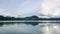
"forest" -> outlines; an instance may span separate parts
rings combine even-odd
[[[39,17],[35,15],[28,17],[20,18],[22,17],[17,18],[19,17],[12,17],[8,16],[4,17],[5,16],[0,15],[0,20],[60,20],[60,18],[39,18]]]

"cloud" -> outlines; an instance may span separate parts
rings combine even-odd
[[[55,17],[55,16],[59,17],[60,7],[60,0],[7,0],[9,1],[5,0],[0,0],[0,15],[9,16],[21,16],[19,17],[24,16],[22,17],[27,16],[36,15],[40,16],[40,14],[46,15],[44,16],[46,17],[50,16],[51,17]]]
[[[60,1],[60,0],[43,0],[41,4],[41,12],[40,13],[44,15],[56,16],[59,16],[60,8],[59,9]]]
[[[27,16],[32,15],[37,13],[38,12],[35,10],[39,9],[41,4],[40,5],[41,1],[42,0],[7,0],[9,1],[5,0],[0,0],[0,8],[1,8],[0,12],[1,10],[0,15],[9,16]],[[35,11],[36,13],[34,13]],[[2,11],[2,9],[3,9],[3,10]]]
[[[41,1],[42,0],[0,0],[0,6],[1,10],[0,11],[0,15],[9,16],[16,16],[14,17],[21,16],[19,17],[23,16],[24,17],[25,16],[36,15],[37,13],[38,8],[39,10],[41,3],[40,5]]]

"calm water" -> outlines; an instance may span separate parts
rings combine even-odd
[[[32,23],[28,22],[30,23],[20,23],[16,22],[18,23],[0,23],[0,34],[60,34],[60,23],[49,23],[51,22],[45,23],[39,23],[37,22],[35,23],[36,22]]]

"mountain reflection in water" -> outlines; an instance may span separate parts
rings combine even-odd
[[[38,22],[40,23],[36,22],[31,22],[19,23],[9,22],[11,23],[2,23],[1,21],[0,26],[0,34],[60,34],[60,23],[51,23],[53,22],[49,23],[51,22],[45,23],[44,23]]]
[[[39,22],[0,22],[0,26],[7,25],[19,24],[20,24],[23,23],[21,24],[31,25],[35,26],[39,24]]]

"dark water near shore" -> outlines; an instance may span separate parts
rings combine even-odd
[[[23,23],[17,23],[19,22],[15,23],[1,23],[0,21],[0,34],[60,34],[60,23],[56,23],[58,22],[54,23],[50,22],[52,23],[48,22],[47,24],[45,21],[44,23],[38,22],[40,23],[36,22],[31,22],[25,23],[27,22]]]

